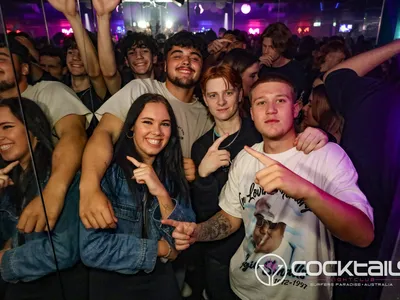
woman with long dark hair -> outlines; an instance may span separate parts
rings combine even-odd
[[[117,225],[116,228],[99,230],[87,229],[82,224],[81,229],[80,243],[82,262],[92,268],[89,278],[90,288],[90,299],[100,300],[105,299],[180,299],[180,293],[170,261],[174,260],[177,256],[172,235],[173,228],[160,223],[162,219],[194,220],[194,214],[191,208],[189,189],[184,173],[182,152],[176,119],[170,104],[164,97],[154,94],[145,94],[136,99],[129,111],[119,139],[116,144],[113,160],[101,183],[102,189],[110,201]]]
[[[0,100],[0,153],[1,157],[0,184],[0,244],[2,251],[0,251],[1,273],[2,280],[6,282],[3,286],[4,299],[62,299],[60,284],[56,274],[56,270],[66,270],[60,272],[68,296],[72,287],[74,288],[73,298],[84,300],[87,294],[85,290],[84,270],[81,265],[77,266],[79,259],[79,242],[78,238],[79,228],[78,204],[79,200],[79,176],[77,175],[71,185],[66,196],[64,208],[55,227],[51,232],[52,243],[44,231],[40,233],[23,234],[17,231],[16,226],[21,212],[39,192],[31,159],[26,132],[18,100],[17,98]],[[51,127],[44,113],[36,103],[27,99],[21,99],[22,107],[25,112],[25,118],[32,147],[38,179],[42,189],[47,185],[51,171],[52,154],[53,148]],[[52,244],[57,260],[57,265],[53,252]],[[82,274],[83,278],[77,275]]]

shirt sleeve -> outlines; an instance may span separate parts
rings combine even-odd
[[[80,100],[76,95],[74,91],[64,84],[59,82],[50,81],[42,83],[46,85],[39,91],[36,101],[45,113],[51,124],[53,128],[59,120],[68,115],[74,114],[77,115],[82,115],[86,117],[86,127],[88,127],[92,119],[93,115]]]
[[[148,92],[149,92],[145,85],[139,80],[133,80],[125,86],[104,103],[96,112],[95,114],[98,120],[100,121],[103,115],[107,113],[111,114],[117,117],[123,121],[125,121],[126,117],[131,106],[134,101],[140,96]]]
[[[382,88],[383,82],[374,78],[366,77],[359,77],[355,71],[350,69],[339,69],[329,74],[325,80],[325,85],[329,101],[332,107],[346,118],[349,114],[357,111],[361,104],[368,96],[370,94]]]
[[[57,257],[58,267],[61,270],[69,268],[75,265],[79,260],[79,223],[80,223],[78,211],[79,201],[79,177],[76,176],[68,192],[63,210],[54,230],[52,232],[52,237],[55,253],[55,258],[51,243],[46,233],[31,233],[30,236],[36,236],[38,237],[28,241],[24,244],[6,251],[1,261],[1,275],[3,279],[8,282],[16,282],[20,281],[27,282],[38,279],[57,270],[55,260]]]
[[[219,204],[220,208],[230,215],[231,215],[237,218],[242,218],[242,213],[243,209],[240,201],[239,186],[239,181],[241,169],[243,170],[240,165],[240,161],[243,156],[239,154],[235,159],[230,169],[227,182],[223,188],[220,194],[219,200]]]
[[[357,185],[358,175],[350,159],[342,148],[335,144],[331,143],[326,146],[331,147],[333,151],[329,151],[329,157],[326,159],[332,167],[326,168],[326,180],[323,189],[327,193],[344,202],[355,207],[364,213],[374,225],[373,210],[366,197]]]
[[[158,241],[156,240],[138,238],[132,234],[116,233],[115,230],[109,229],[100,230],[86,229],[81,223],[80,238],[80,250],[82,262],[89,267],[118,272],[124,274],[134,274],[143,269],[147,273],[153,271],[156,263],[158,247]]]

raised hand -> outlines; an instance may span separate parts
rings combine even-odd
[[[197,224],[192,222],[182,222],[174,220],[168,219],[163,219],[165,220],[161,220],[162,224],[172,226],[176,228],[173,232],[172,236],[175,240],[175,246],[176,250],[180,251],[184,250],[188,248],[194,243],[195,243],[197,238],[197,234],[196,230],[197,228]]]
[[[215,40],[208,45],[208,52],[211,54],[218,54],[216,53],[227,51],[229,46],[229,45],[233,42],[227,39],[218,39],[216,40]]]
[[[245,151],[258,160],[265,166],[265,168],[257,172],[255,178],[255,183],[261,186],[266,193],[273,194],[277,189],[294,199],[304,199],[308,197],[312,184],[298,175],[294,173],[278,162],[259,152],[247,146],[244,146]]]
[[[121,0],[93,0],[93,6],[96,11],[96,14],[99,16],[103,16],[109,14],[111,14],[116,8],[119,4],[120,4]]]
[[[207,177],[218,169],[223,166],[230,166],[230,153],[226,150],[218,150],[221,144],[230,134],[224,134],[216,140],[213,144],[208,150],[206,154],[202,160],[199,166],[198,171],[200,177]]]
[[[4,168],[0,170],[0,189],[6,188],[7,186],[14,185],[14,183],[8,175],[8,174],[13,168],[19,164],[19,161],[15,161],[11,163]]]
[[[308,154],[323,147],[327,144],[329,139],[328,138],[327,134],[323,131],[317,128],[309,127],[307,127],[303,132],[298,135],[294,143],[294,146],[296,146],[297,150],[302,151],[306,154]]]
[[[131,163],[137,167],[133,172],[133,175],[132,179],[136,180],[137,184],[146,184],[149,191],[151,195],[158,197],[168,195],[168,193],[163,185],[160,181],[152,166],[138,161],[134,157],[127,156],[127,158]]]
[[[77,14],[76,3],[77,5],[76,0],[48,0],[49,3],[57,10],[61,12],[66,16],[74,16]]]

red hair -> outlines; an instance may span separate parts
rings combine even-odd
[[[200,84],[203,94],[205,94],[206,90],[206,85],[209,80],[218,78],[222,78],[227,81],[226,82],[239,90],[242,88],[242,80],[240,74],[229,65],[227,64],[221,64],[219,65],[210,67],[204,72],[200,82]]]

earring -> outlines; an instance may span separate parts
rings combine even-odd
[[[126,137],[129,139],[133,139],[134,133],[132,130],[132,134],[130,137],[127,132],[126,134]]]

